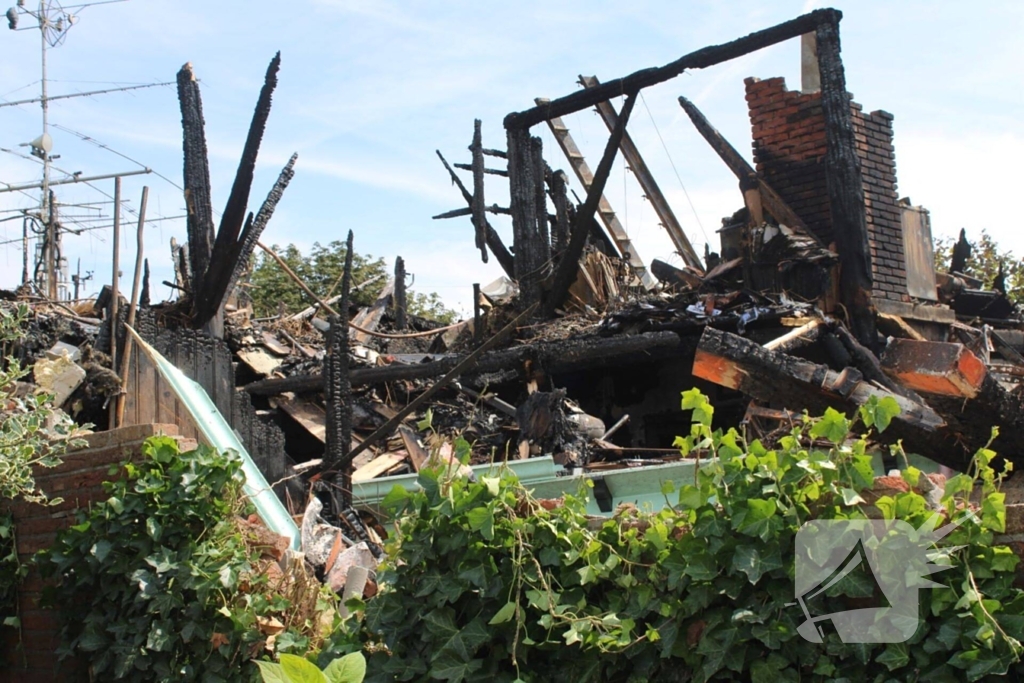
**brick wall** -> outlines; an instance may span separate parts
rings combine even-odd
[[[745,82],[749,113],[752,127],[754,158],[757,170],[819,237],[827,244],[834,242],[824,165],[826,142],[820,92],[806,93],[787,90],[784,78],[758,79],[749,77]],[[869,233],[875,296],[908,301],[903,241],[896,183],[892,115],[882,111],[864,113],[860,104],[852,103],[852,112],[855,138],[864,184],[867,225]]]
[[[73,524],[77,510],[105,498],[102,482],[109,479],[109,466],[140,456],[140,446],[146,438],[158,434],[173,435],[182,441],[181,447],[186,450],[194,448],[196,443],[179,438],[177,426],[165,424],[137,425],[89,435],[84,449],[67,454],[58,468],[37,470],[37,483],[51,498],[60,497],[65,501],[57,506],[45,506],[20,502],[9,506],[15,518],[18,554],[22,562],[27,562],[35,552],[51,546],[58,531]],[[0,658],[9,665],[0,671],[0,683],[44,683],[76,680],[84,675],[76,661],[58,665],[54,652],[59,644],[59,626],[54,613],[38,605],[45,583],[33,569],[21,586],[19,593],[19,613],[22,625],[20,648],[17,633],[11,628],[0,629]]]

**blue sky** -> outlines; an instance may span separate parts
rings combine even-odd
[[[472,282],[485,283],[501,275],[497,264],[481,264],[468,218],[433,222],[429,216],[464,205],[433,152],[439,148],[452,162],[467,161],[474,117],[483,119],[484,146],[504,148],[503,115],[529,107],[536,96],[556,97],[574,91],[579,73],[608,80],[789,19],[824,3],[778,0],[774,2],[438,2],[373,0],[307,0],[291,3],[172,0],[134,0],[84,9],[63,45],[49,51],[50,95],[129,84],[172,80],[183,63],[191,61],[201,81],[216,210],[224,206],[267,62],[278,49],[283,53],[279,83],[251,198],[255,209],[292,151],[299,152],[298,171],[265,235],[265,243],[308,245],[339,239],[354,229],[357,251],[387,258],[402,255],[419,291],[437,291],[451,306],[468,310]],[[868,112],[881,108],[894,114],[899,192],[930,209],[936,236],[987,228],[1005,246],[1024,254],[1024,236],[1014,219],[1024,141],[1024,82],[1018,44],[1024,32],[1024,3],[882,2],[832,2],[845,13],[840,30],[849,89]],[[632,135],[698,251],[709,237],[715,249],[720,220],[743,204],[734,178],[693,128],[675,100],[679,94],[694,100],[728,139],[749,158],[750,137],[743,78],[785,76],[790,87],[799,87],[799,43],[793,41],[645,90],[629,125]],[[131,170],[139,165],[66,131],[77,131],[181,184],[180,115],[173,87],[52,102],[56,166],[89,175]],[[679,261],[630,174],[619,165],[613,170],[606,193],[645,258]],[[0,35],[0,96],[10,101],[39,95],[39,33],[3,31]],[[0,108],[0,157],[0,181],[15,184],[39,179],[39,163],[11,154],[41,132],[39,105]],[[134,250],[134,211],[143,185],[150,185],[150,218],[180,216],[182,195],[171,183],[152,175],[124,179],[123,287],[129,287]],[[96,274],[89,291],[110,280],[111,230],[98,230],[64,239],[71,264]],[[184,240],[183,220],[162,220],[146,228],[146,252],[154,268],[154,297],[171,293],[157,282],[170,277],[169,239]],[[585,155],[595,167],[608,134],[594,112],[580,112],[565,119]],[[0,245],[0,287],[16,285],[21,271],[20,243]],[[96,189],[72,186],[57,195],[62,204],[104,201],[113,181],[102,181]],[[544,125],[538,127],[550,165],[568,168]],[[29,206],[39,200],[23,194],[0,195],[0,210]],[[487,202],[508,203],[502,178],[488,177]],[[20,221],[0,222],[0,242],[20,238]],[[495,224],[511,243],[510,227],[498,218]],[[80,215],[95,210],[66,208],[64,214]]]

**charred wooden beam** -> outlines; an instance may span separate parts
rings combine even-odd
[[[396,257],[394,273],[394,294],[393,298],[395,315],[395,330],[404,331],[407,327],[407,309],[406,274],[404,260],[401,256]]]
[[[468,216],[472,216],[474,211],[470,208],[463,208],[448,211],[431,217],[434,220],[447,219]],[[496,204],[484,208],[485,211],[494,214],[511,215],[511,210],[505,207],[501,207]]]
[[[659,259],[656,259],[651,262],[651,273],[660,280],[683,289],[696,289],[703,283],[702,278],[698,275],[673,266]]]
[[[324,385],[326,412],[326,439],[324,457],[325,469],[341,472],[341,496],[347,508],[351,498],[351,475],[352,399],[349,362],[349,311],[353,257],[353,234],[350,230],[347,237],[345,261],[342,282],[340,315],[331,315],[327,354],[325,358]]]
[[[549,225],[549,215],[547,209],[546,176],[551,172],[543,158],[543,144],[540,137],[532,137],[531,142],[531,157],[533,165],[532,177],[534,184],[534,206],[536,213],[539,259],[542,264],[551,260],[551,245]]]
[[[705,68],[761,49],[815,30],[820,23],[827,20],[837,22],[842,15],[837,9],[821,9],[724,44],[706,47],[686,55],[661,67],[643,69],[625,77],[606,82],[597,87],[576,92],[524,111],[510,113],[503,119],[506,130],[526,129],[540,122],[583,110],[627,92],[636,92],[643,88],[660,83],[680,75],[684,70]]]
[[[552,226],[551,237],[552,248],[555,253],[561,253],[568,245],[570,231],[569,202],[567,191],[567,179],[563,171],[554,171],[547,179],[550,193],[555,209],[555,220]]]
[[[817,53],[821,82],[821,102],[826,134],[825,170],[832,223],[840,264],[839,284],[841,301],[848,311],[852,331],[860,343],[872,350],[878,345],[874,311],[871,301],[873,283],[863,181],[854,135],[850,95],[846,87],[844,69],[840,54],[839,21],[842,14],[832,13],[822,17],[816,28]]]
[[[631,359],[666,357],[677,354],[680,346],[680,337],[674,332],[663,331],[633,335],[624,335],[602,338],[581,338],[559,341],[534,343],[484,354],[467,374],[483,374],[513,369],[521,369],[525,361],[530,360],[543,366],[550,373],[577,371],[610,362],[623,363]],[[363,386],[395,381],[424,379],[445,374],[460,363],[464,356],[451,356],[432,362],[406,365],[395,363],[387,366],[351,369],[350,379],[353,386]],[[305,393],[323,390],[322,375],[306,375],[258,381],[245,386],[246,391],[254,395],[274,395],[286,392]]]
[[[755,170],[719,132],[696,106],[684,97],[679,97],[680,104],[689,116],[695,127],[719,156],[736,176],[745,191],[755,187],[759,193],[760,202],[772,215],[779,222],[808,236],[820,245],[824,246],[816,235],[808,229],[805,223],[771,186],[757,174]]]
[[[486,175],[494,175],[508,178],[508,171],[503,169],[484,168],[482,172]],[[456,163],[452,165],[456,168],[463,170],[473,171],[473,167],[472,164]]]
[[[815,319],[805,324],[791,330],[787,333],[763,345],[767,349],[781,353],[788,353],[812,343],[821,336],[825,321],[820,319]]]
[[[237,251],[234,257],[234,266],[227,286],[224,292],[224,296],[229,295],[236,285],[239,279],[249,266],[249,261],[263,232],[267,226],[278,204],[295,173],[294,168],[297,158],[297,153],[293,153],[278,177],[252,221],[248,221],[243,229],[236,246]]]
[[[914,392],[915,387],[911,384],[901,383],[891,379],[874,353],[860,343],[847,328],[840,323],[833,325],[835,333],[852,360],[854,367],[861,371],[865,378],[878,384],[897,394],[901,395],[909,400],[920,403],[924,402],[922,398]]]
[[[482,261],[487,264],[488,256],[486,242],[486,226],[487,222],[484,212],[485,201],[484,196],[484,166],[481,135],[481,119],[475,119],[473,140],[470,149],[472,156],[471,170],[473,175],[473,193],[470,205],[472,213],[472,220],[475,230],[475,238],[476,246],[480,250]]]
[[[625,132],[620,144],[620,149],[643,190],[645,197],[649,200],[663,227],[668,233],[676,250],[688,265],[700,271],[704,270],[702,262],[687,237],[659,186],[629,134]],[[611,102],[607,100],[597,103],[596,108],[609,131],[613,131],[619,116]],[[595,76],[586,77],[579,75],[579,81],[585,88],[592,89],[601,85]]]
[[[514,279],[514,260],[512,255],[505,246],[498,234],[488,222],[486,226],[486,238],[487,246],[498,261],[502,268],[510,278]],[[453,183],[457,185],[468,205],[472,208],[473,196],[468,190],[440,152],[436,150],[437,155],[448,172]]]
[[[920,392],[971,399],[976,397],[987,374],[985,364],[962,344],[898,339],[893,339],[886,348],[880,368],[911,388]]]
[[[709,327],[705,329],[698,346],[693,368],[695,376],[741,392],[761,401],[783,405],[794,410],[823,411],[827,406],[848,411],[853,406],[863,405],[871,396],[892,397],[900,405],[902,412],[897,419],[924,430],[933,431],[944,425],[942,418],[927,405],[915,402],[865,381],[859,371],[850,367],[839,373],[825,366],[767,349],[748,339]]]
[[[536,204],[536,166],[533,160],[534,146],[528,130],[509,130],[508,135],[508,159],[510,194],[510,207],[512,211],[515,276],[520,292],[518,301],[521,306],[530,306],[540,302],[547,260],[540,241],[540,229]]]
[[[554,313],[554,309],[561,305],[577,273],[579,260],[582,254],[590,224],[593,220],[600,201],[620,143],[625,132],[628,121],[636,100],[636,91],[631,91],[628,95],[605,149],[594,176],[594,181],[588,191],[586,199],[576,215],[568,247],[562,255],[553,279],[551,289],[545,302],[545,314],[549,316]],[[510,140],[514,134],[511,130],[509,134]]]
[[[487,156],[497,157],[498,158],[507,159],[507,153],[504,151],[492,149],[483,149],[483,154]]]
[[[214,241],[214,226],[211,196],[211,186],[200,91],[191,63],[186,63],[177,74],[177,87],[182,120],[184,171],[184,189],[187,214],[187,230],[191,278],[191,292],[198,292],[203,290],[205,276],[208,270]]]
[[[277,84],[277,75],[280,65],[280,52],[271,60],[265,75],[265,81],[258,99],[228,200],[223,213],[210,258],[210,272],[204,276],[204,288],[195,293],[193,309],[193,326],[200,327],[219,313],[225,297],[228,293],[227,289],[239,255],[238,239],[244,225],[251,227],[252,213],[246,223],[246,213],[259,150],[271,108],[273,92]]]

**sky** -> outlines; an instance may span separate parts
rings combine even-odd
[[[1020,70],[1019,39],[1024,33],[1024,3],[993,0],[982,3],[866,0],[826,3],[803,0],[748,1],[514,2],[350,0],[240,1],[131,0],[82,8],[62,44],[47,51],[50,96],[173,80],[183,63],[191,62],[201,83],[215,212],[225,204],[267,64],[281,50],[281,70],[249,204],[255,211],[292,152],[299,153],[295,176],[264,235],[263,243],[301,247],[341,240],[353,229],[357,251],[387,259],[403,256],[415,291],[434,292],[463,314],[471,309],[472,283],[488,283],[503,274],[496,263],[482,264],[468,217],[435,222],[430,216],[465,205],[434,153],[439,149],[452,162],[468,162],[474,118],[483,120],[483,146],[505,149],[504,115],[531,107],[536,96],[554,98],[576,91],[579,74],[608,80],[667,62],[707,45],[725,42],[827,5],[842,9],[841,40],[848,88],[866,111],[883,110],[893,113],[899,194],[929,209],[936,238],[987,229],[1004,247],[1024,255],[1024,233],[1006,210],[1019,188],[1024,147],[1024,70]],[[59,101],[49,105],[56,179],[77,171],[89,176],[152,168],[154,173],[123,178],[121,289],[131,287],[138,203],[144,184],[150,188],[144,251],[153,269],[153,299],[172,297],[169,241],[184,241],[180,113],[173,85]],[[676,101],[679,94],[691,99],[749,161],[751,135],[742,79],[784,76],[790,88],[799,88],[799,40],[793,40],[724,64],[692,72],[642,91],[628,129],[698,253],[708,241],[716,251],[721,220],[743,205],[735,178],[698,134]],[[98,227],[63,239],[71,270],[94,274],[81,294],[91,294],[112,278],[111,180],[56,189],[67,227]],[[609,177],[606,195],[646,261],[681,262],[634,179],[619,161]],[[40,106],[0,106],[0,183],[19,184],[41,180],[41,164],[20,146],[42,133]],[[0,103],[40,96],[39,30],[4,31],[0,25]],[[0,193],[0,288],[20,283],[22,223],[15,210],[39,205],[38,193]],[[564,122],[594,169],[609,135],[594,111],[567,116]],[[549,166],[570,169],[545,125],[536,126]],[[507,180],[488,175],[486,202],[507,205]],[[511,226],[503,216],[491,221],[511,245]]]

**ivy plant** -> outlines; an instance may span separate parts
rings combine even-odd
[[[203,446],[182,454],[170,437],[152,437],[144,443],[142,459],[111,470],[112,481],[103,485],[109,498],[80,513],[76,525],[60,534],[54,547],[39,558],[41,568],[58,575],[61,581],[51,597],[63,622],[60,656],[76,655],[88,661],[94,680],[147,682],[196,681],[252,681],[259,675],[251,661],[265,655],[269,639],[260,626],[273,618],[284,624],[295,608],[256,566],[258,556],[236,522],[238,514],[246,511],[240,458]],[[310,645],[310,633],[299,628],[275,633],[274,651],[305,651]]]
[[[263,683],[362,683],[366,670],[366,662],[364,656],[357,651],[334,660],[323,670],[300,656],[289,654],[282,654],[279,663],[257,661],[259,667]]]
[[[498,469],[474,482],[446,468],[421,471],[417,492],[397,487],[383,501],[395,516],[395,533],[379,576],[381,592],[366,604],[364,618],[336,637],[350,639],[355,625],[369,655],[368,681],[679,681],[974,681],[1022,670],[1019,663],[1024,632],[1024,592],[1014,586],[1018,557],[994,540],[1005,524],[1005,509],[991,450],[980,450],[971,473],[950,480],[936,512],[922,493],[921,473],[910,467],[903,473],[910,490],[878,498],[870,510],[865,501],[874,482],[870,432],[884,430],[900,409],[894,401],[873,399],[853,417],[831,409],[819,418],[805,416],[772,448],[735,430],[712,430],[713,407],[697,389],[682,395],[682,408],[692,412],[691,430],[676,441],[684,456],[699,456],[693,481],[677,488],[668,481],[662,488],[668,505],[657,511],[622,505],[610,519],[587,516],[584,491],[557,501],[536,501],[508,470]],[[868,513],[906,521],[915,528],[949,518],[971,506],[977,511],[935,549],[950,568],[932,577],[942,588],[921,591],[920,626],[907,643],[844,644],[834,632],[817,644],[804,639],[796,630],[804,618],[794,599],[794,537],[809,520],[866,520]],[[840,611],[866,598],[861,583],[839,583],[829,597]]]

